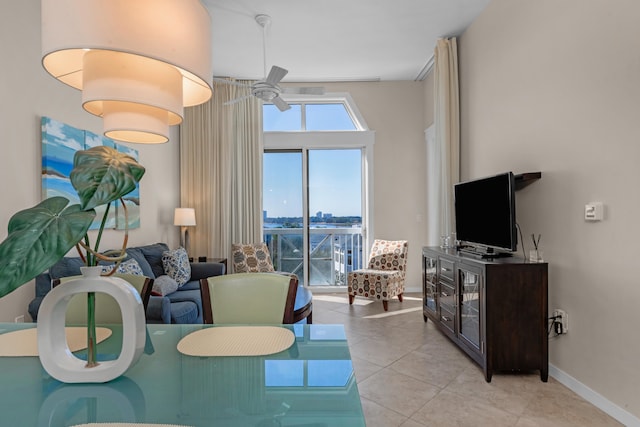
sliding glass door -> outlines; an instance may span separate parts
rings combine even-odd
[[[304,229],[303,214],[304,210],[303,195],[303,154],[301,150],[283,151],[265,151],[263,158],[263,237],[269,248],[274,266],[277,271],[285,271],[295,273],[302,282],[304,275]]]
[[[363,229],[363,149],[302,149],[298,150],[265,150],[263,177],[264,240],[268,243],[276,270],[294,272],[305,285],[312,287],[326,287],[345,286],[347,272],[362,267]]]

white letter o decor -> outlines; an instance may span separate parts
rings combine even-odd
[[[139,292],[125,280],[117,277],[85,276],[57,285],[44,298],[38,313],[37,331],[39,356],[44,369],[54,378],[64,383],[101,383],[110,381],[120,376],[138,360],[144,350],[146,335],[146,325],[144,309]],[[65,333],[65,320],[67,307],[74,294],[86,292],[96,292],[108,294],[118,303],[122,316],[122,347],[120,355],[116,360],[101,361],[97,367],[86,368],[86,361],[78,358],[69,350]]]

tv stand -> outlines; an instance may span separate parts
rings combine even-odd
[[[489,383],[494,372],[530,371],[539,369],[541,381],[547,382],[548,377],[548,338],[547,334],[548,300],[548,263],[531,263],[518,256],[493,259],[475,259],[454,249],[444,249],[437,247],[424,247],[422,251],[423,287],[423,320],[431,319],[436,327],[479,365],[484,371],[485,380]]]

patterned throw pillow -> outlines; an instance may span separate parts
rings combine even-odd
[[[163,252],[162,257],[162,262],[165,273],[176,281],[179,287],[183,285],[191,278],[191,269],[187,253],[185,249],[181,247],[177,248],[178,249]]]
[[[178,283],[174,279],[167,275],[161,275],[155,279],[153,284],[152,291],[152,295],[160,296],[164,296],[171,293],[175,292],[178,288]]]
[[[135,259],[131,259],[123,262],[117,267],[116,273],[125,274],[138,275],[143,276],[144,274],[143,270]],[[114,268],[116,264],[111,264],[113,265],[108,265],[102,266],[103,273],[110,273]]]
[[[234,273],[249,272],[273,272],[274,270],[268,247],[265,243],[259,243],[255,244],[232,244]]]

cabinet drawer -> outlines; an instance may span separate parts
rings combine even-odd
[[[453,282],[454,278],[454,262],[440,257],[439,262],[440,262],[439,271],[440,277],[448,280]]]
[[[455,313],[456,309],[454,287],[442,282],[440,284],[440,305],[443,309],[448,311],[451,313]]]
[[[441,306],[440,316],[440,320],[444,326],[453,332],[454,330],[455,332],[455,314],[445,309],[445,307]]]

